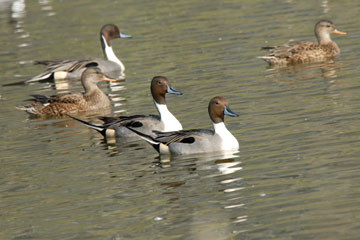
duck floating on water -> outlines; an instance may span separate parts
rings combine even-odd
[[[269,50],[270,53],[264,56],[258,57],[258,58],[262,59],[271,65],[291,65],[303,63],[318,62],[326,61],[339,55],[340,54],[340,50],[338,46],[335,42],[331,40],[330,33],[335,34],[346,35],[346,33],[336,29],[334,24],[329,20],[321,20],[315,24],[315,35],[319,43],[309,42],[290,42],[286,44],[278,46],[268,47],[264,47],[261,49]]]
[[[18,107],[17,108],[21,110],[24,110],[31,115],[42,117],[60,117],[69,114],[75,114],[83,112],[92,112],[90,113],[101,111],[105,109],[109,109],[111,105],[109,98],[101,91],[97,85],[97,83],[103,80],[106,81],[117,81],[106,77],[98,67],[87,68],[82,74],[81,81],[85,92],[83,93],[78,92],[72,94],[68,93],[50,96],[38,95],[31,95],[34,99],[29,99],[36,102],[29,105]]]
[[[155,76],[152,80],[150,86],[151,93],[156,107],[160,115],[134,115],[130,116],[108,117],[99,117],[105,124],[95,124],[70,116],[74,119],[81,122],[87,126],[96,130],[105,137],[127,138],[129,139],[134,137],[138,139],[138,135],[126,127],[129,126],[144,134],[153,135],[152,130],[165,131],[176,131],[182,129],[182,125],[168,109],[165,100],[165,95],[168,94],[183,95],[180,91],[175,90],[170,84],[167,78],[163,76]]]
[[[46,65],[47,67],[46,71],[36,76],[31,79],[26,81],[27,83],[43,80],[49,80],[53,79],[57,80],[64,79],[80,79],[82,73],[87,67],[91,67],[96,66],[101,69],[102,72],[113,79],[120,80],[125,78],[125,73],[124,75],[125,68],[124,64],[119,60],[113,51],[112,46],[112,40],[118,38],[132,38],[132,36],[120,32],[119,28],[114,24],[105,24],[100,31],[100,40],[105,59],[97,58],[90,58],[75,60],[74,59],[68,60],[61,60],[39,61],[35,62],[35,64],[39,64]]]
[[[239,116],[238,114],[231,111],[225,98],[220,96],[216,96],[209,101],[208,112],[214,128],[214,130],[204,129],[183,130],[170,132],[165,132],[153,131],[156,136],[154,137],[144,134],[129,126],[128,128],[138,134],[142,138],[152,145],[160,154],[172,154],[177,155],[201,153],[205,153],[219,151],[237,151],[239,147],[239,144],[237,140],[226,127],[224,123],[224,115],[235,117]]]

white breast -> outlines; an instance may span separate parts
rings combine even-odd
[[[237,149],[239,148],[239,144],[237,140],[227,129],[223,121],[220,123],[213,123],[214,129],[216,134],[221,137],[222,143],[221,141],[222,149],[223,150],[230,150]]]
[[[159,112],[161,120],[162,123],[163,121],[164,127],[164,132],[175,131],[182,130],[182,126],[180,122],[172,115],[165,104],[159,104],[155,102],[155,104]]]

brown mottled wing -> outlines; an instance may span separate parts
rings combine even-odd
[[[269,55],[272,56],[279,58],[291,58],[293,55],[298,54],[305,51],[310,51],[315,49],[318,48],[318,44],[310,42],[297,42],[293,41],[283,45],[272,47],[274,48],[269,49],[270,53]]]
[[[68,93],[63,93],[65,94],[51,95],[53,96],[37,95],[30,95],[34,98],[32,99],[28,99],[39,103],[43,104],[50,103],[67,103],[76,104],[84,100],[83,94],[81,93],[76,93],[72,94]]]
[[[72,94],[63,94],[52,96],[50,98],[50,102],[66,103],[69,104],[76,104],[80,102],[84,101],[84,95],[81,93],[76,93]]]

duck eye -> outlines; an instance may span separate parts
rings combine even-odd
[[[215,104],[218,105],[219,104],[216,100]]]

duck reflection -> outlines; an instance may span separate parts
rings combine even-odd
[[[183,234],[192,239],[222,239],[221,234],[233,232],[233,229],[237,227],[234,224],[247,221],[247,217],[243,213],[242,209],[245,205],[242,201],[241,192],[242,188],[240,173],[242,169],[239,152],[233,151],[231,152],[218,152],[207,154],[168,156],[160,156],[156,159],[159,160],[158,169],[157,173],[160,174],[159,183],[162,188],[162,194],[167,200],[170,209],[167,210],[167,215],[160,217],[167,218],[176,218],[178,212],[184,211],[188,212],[186,221],[189,226],[189,232]],[[175,220],[180,222],[185,219],[179,219]],[[182,206],[188,206],[184,210]]]
[[[126,146],[117,144],[113,145],[118,152],[114,155],[118,155],[122,151],[132,152],[133,158],[139,160],[133,162],[137,170],[128,173],[129,180],[132,184],[132,188],[140,199],[144,196],[149,199],[147,214],[153,214],[153,219],[161,224],[165,223],[169,227],[174,227],[186,225],[188,230],[182,233],[183,238],[196,239],[222,239],[223,233],[230,234],[236,231],[239,224],[247,221],[247,217],[244,213],[245,204],[243,200],[242,191],[245,187],[241,175],[242,169],[239,151],[232,151],[185,155],[158,155],[154,153],[153,157],[144,155],[144,150],[150,146],[142,144],[138,145],[139,141]],[[109,177],[115,182],[119,182],[120,176],[123,172],[111,165],[109,169]],[[119,195],[123,194],[124,189],[119,189]],[[114,154],[114,149],[109,150],[110,154]],[[137,207],[138,215],[141,211]],[[143,188],[144,184],[150,187]]]
[[[10,23],[15,23],[19,21],[20,19],[24,18],[26,13],[25,8],[26,7],[25,0],[16,0],[11,3],[10,11],[11,9],[10,19]]]
[[[319,63],[307,64],[291,66],[287,67],[268,67],[266,71],[267,75],[266,78],[277,79],[282,82],[293,81],[293,79],[298,80],[321,77],[327,79],[332,79],[337,77],[341,71],[342,64],[332,60],[327,62]]]
[[[53,11],[53,9],[51,5],[52,1],[50,0],[39,0],[38,2],[41,7],[41,10],[47,13],[47,16],[53,16],[57,14]]]
[[[219,171],[221,175],[234,172],[242,169],[236,168],[230,169],[233,167],[241,163],[239,162],[234,162],[234,159],[239,157],[239,150],[233,150],[231,151],[223,151],[208,153],[199,154],[183,155],[160,155],[159,157],[160,163],[169,164],[176,161],[181,161],[190,159],[197,163],[197,170],[211,170],[215,168]],[[216,165],[210,165],[206,163],[215,161]]]

